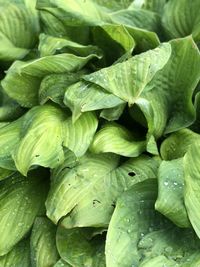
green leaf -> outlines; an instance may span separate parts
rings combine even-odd
[[[69,267],[72,265],[70,265],[61,259],[52,267]]]
[[[23,118],[22,116],[21,118],[4,126],[0,128],[0,167],[12,170],[15,170],[16,168],[14,162],[12,158],[12,154],[15,148],[19,142],[20,138],[20,132],[22,124]]]
[[[200,135],[188,129],[183,129],[173,133],[162,142],[160,150],[161,156],[164,160],[170,160],[179,158],[183,157],[191,145],[197,141],[200,140]]]
[[[58,250],[61,257],[65,261],[73,266],[82,267],[80,266],[95,267],[105,267],[105,262],[104,245],[105,247],[104,237],[100,234],[93,237],[92,236],[96,229],[86,228],[76,228],[68,230],[61,227],[58,227],[57,235],[56,238]]]
[[[74,54],[78,56],[86,57],[90,55],[91,54],[101,54],[101,50],[97,47],[96,46],[88,45],[87,46],[62,38],[54,37],[43,33],[41,34],[40,35],[40,41],[39,46],[38,48],[40,52],[40,56],[43,57],[61,53],[69,53]]]
[[[119,58],[125,54],[126,54],[127,58],[130,57],[135,46],[135,42],[133,38],[129,33],[127,29],[122,25],[108,24],[100,26],[97,26],[92,29],[92,34],[94,43],[103,50],[104,54],[104,56],[99,63],[102,62],[102,65],[105,66],[111,65],[114,62]]]
[[[80,82],[74,84],[68,87],[65,93],[64,100],[64,104],[70,108],[73,114],[72,116],[74,121],[79,118],[79,117],[83,111],[84,112],[90,111],[115,107],[123,103],[124,103],[124,101],[114,95],[107,92],[102,88],[99,86],[95,84],[84,81],[80,81]]]
[[[101,117],[109,121],[111,121],[118,120],[119,118],[122,114],[126,106],[126,103],[123,103],[113,108],[105,109],[101,111],[100,116]]]
[[[155,206],[156,210],[157,210],[168,218],[179,227],[189,227],[190,223],[188,219],[187,213],[184,202],[184,177],[183,162],[182,157],[181,159],[177,159],[169,161],[162,161],[158,171],[158,186],[159,184],[158,193],[158,197],[156,201]]]
[[[65,111],[55,106],[51,105],[46,105],[42,106],[38,106],[31,109],[24,117],[23,123],[21,127],[21,135],[20,141],[15,149],[13,154],[13,158],[15,162],[16,167],[22,174],[26,176],[28,171],[31,166],[35,165],[39,165],[45,167],[49,167],[53,168],[59,165],[64,159],[64,154],[62,145],[63,139],[63,124],[68,116]]]
[[[199,238],[200,236],[200,231],[199,222],[200,216],[198,211],[200,207],[199,186],[200,188],[200,170],[199,157],[200,141],[196,141],[193,145],[191,145],[187,153],[185,154],[184,158],[184,162],[185,184],[185,196],[184,194],[186,208],[187,210],[188,216],[193,227]]]
[[[152,260],[153,257],[155,259],[162,255],[168,259],[162,260],[167,261],[167,266],[183,266],[187,267],[192,266],[197,266],[200,258],[199,247],[200,249],[200,244],[199,240],[192,229],[183,229],[176,227],[172,226],[167,228],[166,225],[163,225],[163,229],[155,231],[152,231],[142,237],[138,244],[139,252],[140,250],[141,259],[143,259],[141,266],[153,266],[152,263],[157,263]],[[174,263],[174,265],[171,264]]]
[[[0,181],[4,180],[5,179],[9,178],[14,174],[15,175],[13,171],[6,169],[0,168]]]
[[[152,267],[156,266],[157,267],[161,267],[165,266],[170,267],[178,266],[175,261],[170,259],[170,260],[166,257],[163,255],[159,255],[161,256],[157,256],[152,258],[147,258],[146,262],[145,260],[138,266],[141,267]]]
[[[29,178],[26,178],[17,173],[8,179],[1,181],[0,194],[0,237],[1,235],[0,243],[0,255],[2,256],[9,252],[29,231],[37,215],[43,206],[46,195],[48,188],[45,179],[46,173],[40,170],[30,172]]]
[[[44,267],[53,266],[57,261],[59,257],[58,254],[56,246],[56,226],[51,223],[47,218],[43,217],[37,217],[35,220],[32,231],[31,236],[31,254],[32,266],[35,267]]]
[[[160,25],[160,21],[159,16],[155,13],[147,10],[137,9],[125,9],[123,10],[117,11],[111,14],[111,18],[114,23],[121,24],[126,26],[135,28],[139,28],[154,32],[159,32]]]
[[[12,0],[10,1],[1,1],[0,4],[1,11],[0,18],[0,38],[1,42],[0,49],[0,60],[7,61],[12,61],[17,59],[21,59],[29,53],[29,49],[33,48],[37,40],[37,36],[39,31],[39,21],[36,13],[31,10],[30,6],[26,5],[27,1],[25,2],[21,0],[17,1]]]
[[[61,1],[63,0],[54,0],[53,3],[51,1],[47,0],[38,0],[37,3],[37,9],[42,10],[48,11],[49,12],[60,19],[60,20],[64,22],[65,25],[70,26],[89,26],[102,24],[102,20],[104,22],[111,22],[111,20],[108,13],[104,8],[98,5],[91,0],[84,2],[81,0],[77,0],[75,3],[73,0],[69,0],[66,2]]]
[[[144,156],[129,160],[120,165],[119,164],[119,158],[115,155],[107,153],[109,154],[98,154],[100,155],[90,154],[86,155],[78,160],[75,165],[72,166],[65,163],[53,172],[51,188],[46,203],[47,211],[47,215],[55,224],[62,216],[69,215],[61,222],[66,228],[94,226],[107,226],[114,208],[115,202],[122,193],[134,184],[151,177],[155,179],[158,166],[158,163],[155,159]]]
[[[190,1],[184,0],[169,0],[165,7],[164,12],[162,19],[163,24],[165,29],[166,29],[166,33],[167,37],[172,39],[175,38],[182,37],[190,35],[192,35],[195,41],[200,41],[200,15],[198,11],[200,8],[200,2],[197,0]]]
[[[44,104],[49,100],[50,100],[60,105],[60,106],[64,106],[63,101],[66,88],[72,84],[77,82],[85,72],[83,71],[79,71],[81,72],[73,73],[51,74],[44,77],[40,85],[39,94],[39,100],[40,104]]]
[[[20,241],[9,253],[5,255],[0,257],[0,266],[3,267],[30,267],[31,264],[30,259],[30,251],[29,240],[27,239]]]
[[[45,75],[53,74],[57,74],[67,72],[73,72],[79,70],[93,58],[98,58],[99,56],[95,54],[91,54],[85,57],[79,57],[75,55],[63,53],[64,54],[53,55],[47,56],[27,62],[16,61],[9,69],[6,76],[2,81],[2,86],[5,91],[9,96],[17,101],[21,105],[27,107],[31,107],[38,104],[38,92],[41,80]]]
[[[149,129],[149,133],[153,134],[156,138],[160,137],[163,133],[170,133],[191,125],[195,118],[194,107],[192,101],[192,94],[200,78],[200,57],[198,49],[190,36],[182,39],[177,39],[170,42],[172,49],[172,53],[168,62],[161,71],[158,71],[136,101],[136,104],[143,113],[146,119]]]
[[[163,10],[167,1],[168,0],[134,0],[132,4],[129,7],[129,9],[134,8],[141,8],[145,9],[162,14],[163,12]]]
[[[157,72],[164,67],[168,60],[171,52],[170,45],[168,44],[164,44],[158,48],[146,52],[136,56],[122,63],[116,64],[107,68],[104,68],[91,74],[85,76],[84,79],[88,81],[96,84],[102,87],[107,91],[127,102],[131,105],[135,103],[138,98],[145,87],[151,80],[156,73]]]
[[[116,206],[108,228],[108,231],[106,241],[106,265],[110,267],[117,267],[138,266],[139,264],[140,257],[137,246],[139,240],[145,234],[149,232],[149,228],[153,229],[157,228],[158,229],[162,226],[163,222],[163,218],[159,216],[154,209],[154,205],[157,195],[157,183],[156,179],[147,179],[147,180],[136,184],[129,190],[125,192],[118,198]]]
[[[195,97],[195,101],[196,117],[194,123],[190,126],[190,130],[191,129],[196,132],[199,133],[200,133],[200,111],[199,113],[200,107],[200,92],[198,92]]]
[[[146,141],[142,141],[135,136],[124,127],[116,123],[107,123],[101,130],[96,133],[93,141],[90,148],[91,152],[96,153],[101,153],[110,152],[127,157],[136,157],[140,155],[144,150],[145,152],[146,145]]]
[[[84,155],[92,141],[98,126],[98,121],[96,116],[95,113],[90,112],[86,112],[81,115],[80,118],[73,123],[71,117],[66,120],[64,127],[64,131],[63,146],[64,146],[70,149],[78,157]]]

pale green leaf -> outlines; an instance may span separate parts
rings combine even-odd
[[[147,179],[147,180],[136,184],[129,190],[120,196],[117,201],[116,207],[115,209],[109,225],[108,230],[106,241],[106,265],[110,267],[121,267],[138,266],[139,264],[140,257],[137,246],[139,240],[144,234],[149,232],[149,226],[153,229],[157,228],[158,229],[162,226],[163,222],[163,218],[159,216],[154,209],[154,204],[156,199],[157,193],[157,183],[156,179]]]
[[[43,206],[47,191],[48,186],[45,180],[46,176],[46,172],[42,172],[41,170],[31,172],[28,178],[24,177],[17,173],[10,178],[3,181],[1,181],[0,194],[0,237],[0,256],[4,255],[10,251],[27,233],[30,229],[33,223],[36,216]]]
[[[184,177],[183,162],[182,157],[181,159],[177,159],[169,161],[162,161],[158,171],[158,197],[156,201],[155,206],[156,210],[157,210],[168,218],[179,227],[189,227],[190,223],[188,219],[187,213],[184,202]]]
[[[20,138],[20,130],[22,125],[23,117],[21,117],[21,118],[4,126],[0,128],[0,167],[12,170],[16,170],[14,162],[12,158],[12,153],[19,142]]]
[[[188,129],[183,129],[173,133],[167,138],[162,142],[160,150],[161,156],[164,160],[170,160],[179,158],[183,157],[191,145],[197,141],[200,140],[200,135]]]
[[[170,39],[192,35],[195,41],[200,41],[200,13],[199,15],[200,4],[199,0],[194,0],[190,1],[186,0],[169,0],[165,7],[164,12],[162,19],[163,25],[166,30],[166,33],[167,37],[172,38]]]
[[[140,96],[136,101],[136,104],[143,113],[146,119],[150,133],[159,138],[164,133],[170,133],[191,125],[195,118],[195,113],[192,101],[192,94],[200,78],[200,57],[198,49],[190,36],[186,38],[171,41],[172,53],[168,62],[161,71],[157,72],[153,78],[143,91]]]
[[[101,55],[101,52],[99,48],[95,46],[89,45],[84,45],[62,38],[54,37],[43,33],[41,34],[40,35],[40,41],[39,46],[38,48],[40,52],[40,56],[43,57],[61,53],[69,53],[84,57],[88,56],[91,54],[97,54]]]
[[[171,53],[171,49],[169,44],[164,44],[158,48],[154,49],[133,57],[125,62],[116,64],[107,68],[104,68],[91,74],[85,76],[84,79],[90,82],[97,84],[110,93],[111,93],[132,105],[137,100],[147,84],[160,69],[162,69],[167,62]]]
[[[191,145],[187,153],[185,154],[184,158],[184,162],[185,184],[185,193],[184,197],[185,199],[185,203],[189,219],[194,229],[198,236],[199,238],[200,236],[200,228],[199,223],[200,217],[199,213],[200,203],[200,195],[199,191],[200,183],[200,166],[199,161],[200,145],[200,141],[196,141],[193,145]]]
[[[83,74],[85,74],[85,71],[79,71],[81,72],[71,73],[51,74],[44,77],[40,85],[39,94],[39,100],[40,104],[44,104],[49,100],[50,100],[60,105],[60,106],[64,106],[63,100],[64,98],[64,94],[66,90],[67,87],[76,82],[80,79]]]
[[[17,61],[8,69],[6,77],[2,81],[2,86],[5,91],[9,96],[17,101],[21,105],[27,107],[31,107],[38,104],[38,92],[41,80],[45,75],[67,72],[73,72],[79,70],[93,58],[98,58],[98,55],[94,54],[91,54],[85,57],[81,57],[71,54],[62,53],[64,54],[52,55],[40,58],[26,62]]]
[[[121,105],[119,104],[124,104],[124,101],[112,94],[106,91],[98,85],[84,81],[80,81],[80,82],[74,84],[68,87],[65,93],[64,100],[64,104],[71,109],[73,118],[74,121],[79,118],[79,117],[83,111],[84,112],[102,109],[107,109],[115,107]]]
[[[76,165],[72,166],[64,163],[58,169],[53,172],[51,188],[46,203],[48,217],[56,223],[61,218],[69,213],[62,223],[66,228],[86,226],[107,226],[114,208],[115,202],[120,195],[132,185],[150,177],[155,178],[158,166],[158,162],[154,159],[144,156],[126,161],[126,162],[119,165],[119,158],[111,153],[97,155],[89,154],[84,156],[77,161]]]
[[[56,226],[50,221],[47,218],[43,217],[37,217],[35,220],[32,231],[31,236],[31,240],[30,244],[31,248],[31,255],[32,267],[46,267],[53,266],[57,261],[59,257],[58,254],[56,246]]]
[[[145,152],[146,145],[146,141],[142,141],[135,136],[134,135],[134,131],[133,133],[129,131],[124,127],[116,123],[107,123],[102,129],[95,134],[94,139],[90,147],[91,152],[96,153],[102,153],[109,152],[121,155],[127,157],[136,157],[140,155],[144,150]]]
[[[63,139],[63,124],[68,116],[66,112],[55,106],[51,105],[45,105],[43,106],[38,106],[31,109],[24,117],[23,123],[21,127],[21,136],[20,141],[15,149],[13,153],[13,158],[15,162],[16,167],[23,175],[27,175],[29,168],[34,165],[38,165],[53,168],[59,165],[64,159],[64,154],[62,145]]]
[[[64,129],[63,146],[64,146],[70,149],[78,157],[84,155],[92,141],[98,126],[98,121],[96,116],[95,113],[90,112],[86,112],[81,115],[80,118],[73,123],[72,119],[71,117],[67,119],[64,125]]]
[[[62,259],[73,266],[80,267],[84,266],[91,267],[105,267],[105,253],[104,255],[105,244],[104,239],[102,235],[97,235],[92,237],[93,232],[95,232],[95,229],[87,228],[75,228],[69,230],[58,226],[57,237],[56,235],[57,247],[60,255]]]

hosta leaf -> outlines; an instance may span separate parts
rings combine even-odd
[[[129,10],[131,8],[141,8],[149,10],[162,14],[163,12],[163,10],[167,1],[168,0],[134,0],[130,7],[129,6]]]
[[[13,171],[6,169],[0,168],[0,181],[11,177],[12,174],[13,176],[14,172]]]
[[[89,26],[102,24],[102,21],[108,22],[112,22],[108,14],[105,9],[100,6],[93,1],[89,0],[85,2],[81,0],[77,0],[75,3],[73,0],[69,0],[66,2],[61,1],[63,0],[56,0],[52,3],[51,1],[47,0],[41,0],[37,1],[37,8],[40,10],[45,10],[49,12],[60,19],[60,20],[64,22],[65,25],[74,26],[81,26],[85,25],[86,26],[91,25]]]
[[[183,157],[191,145],[192,144],[199,140],[200,140],[200,135],[188,129],[183,129],[176,132],[172,133],[169,137],[165,139],[161,145],[161,147],[160,151],[161,155],[164,160],[170,160],[179,158]]]
[[[53,266],[57,261],[59,257],[58,254],[56,246],[56,226],[52,224],[53,223],[46,218],[44,217],[37,217],[34,223],[31,235],[31,256],[32,266],[35,267],[46,267]]]
[[[156,257],[163,255],[168,259],[162,259],[166,262],[167,266],[178,266],[176,267],[182,266],[186,267],[193,266],[197,266],[200,259],[200,252],[199,254],[200,243],[193,230],[189,229],[182,229],[177,227],[171,226],[165,227],[168,225],[163,225],[163,228],[160,230],[150,232],[142,237],[138,245],[139,250],[141,255],[142,262],[141,266],[152,266],[153,262],[156,264],[153,260],[151,261],[152,258],[156,259]],[[162,266],[161,264],[157,266]],[[174,263],[174,265],[171,264]]]
[[[78,157],[84,155],[93,139],[93,137],[97,129],[98,123],[98,122],[97,118],[95,114],[91,112],[85,112],[87,113],[83,113],[77,121],[73,123],[71,117],[67,120],[64,127],[64,131],[63,146],[64,146],[70,149]]]
[[[188,215],[188,216],[193,227],[198,236],[199,238],[200,236],[200,231],[199,222],[200,216],[198,211],[200,207],[199,189],[200,185],[200,170],[199,157],[200,141],[196,141],[193,145],[191,145],[188,151],[184,157],[184,162],[185,184],[185,203]]]
[[[38,165],[53,168],[59,165],[64,159],[64,154],[62,145],[63,139],[63,124],[67,117],[67,114],[62,110],[52,105],[46,105],[42,106],[38,106],[33,108],[25,115],[21,131],[21,136],[20,141],[15,150],[13,154],[13,158],[15,162],[17,168],[23,175],[27,175],[29,168],[34,165]]]
[[[63,38],[54,37],[49,35],[46,35],[42,33],[40,36],[40,40],[39,47],[40,55],[41,57],[48,56],[61,53],[71,53],[76,55],[85,57],[90,55],[91,54],[101,54],[101,52],[99,48],[95,46],[89,45],[86,46]]]
[[[178,266],[174,260],[170,259],[170,260],[166,257],[163,254],[162,256],[158,256],[151,258],[147,258],[146,262],[145,260],[138,266],[141,267],[155,267],[153,266],[159,267],[163,267],[163,265],[169,267],[171,267]]]
[[[88,61],[95,57],[99,56],[95,54],[91,54],[85,57],[79,57],[72,54],[65,54],[52,55],[44,57],[34,60],[27,62],[16,61],[9,69],[6,76],[2,82],[2,86],[5,91],[9,96],[17,101],[21,105],[27,107],[31,107],[38,104],[38,92],[40,83],[42,78],[46,75],[67,72],[71,72],[80,70]]]
[[[77,27],[66,25],[65,24],[62,20],[63,17],[57,17],[55,13],[55,15],[49,12],[52,9],[48,8],[40,8],[40,15],[41,23],[43,30],[45,34],[57,37],[65,37],[70,40],[73,40],[74,42],[78,42],[82,44],[88,44],[90,38],[89,37],[89,28],[84,26]]]
[[[70,265],[66,262],[64,260],[60,259],[53,267],[69,267],[72,265]]]
[[[20,138],[20,131],[22,124],[23,118],[21,118],[4,126],[0,128],[0,167],[13,170],[14,169],[15,171],[15,165],[11,155],[15,148],[19,142]]]
[[[126,103],[123,103],[113,108],[105,109],[101,111],[100,116],[101,117],[109,121],[111,121],[118,120],[119,118],[122,114],[126,106]]]
[[[106,66],[113,64],[112,63],[125,54],[127,58],[130,57],[133,50],[135,46],[135,42],[133,38],[129,33],[127,29],[122,25],[108,24],[100,26],[93,27],[92,31],[93,39],[95,44],[103,50],[104,54],[104,56],[101,61],[105,67]]]
[[[3,267],[30,267],[31,264],[30,259],[30,247],[29,240],[27,239],[20,241],[9,253],[5,255],[0,257],[0,266]]]
[[[70,108],[73,113],[73,120],[75,121],[81,114],[83,112],[102,109],[110,108],[115,107],[119,105],[124,103],[124,101],[110,93],[106,91],[98,85],[84,81],[80,81],[80,82],[74,84],[68,87],[65,93],[64,100],[64,104]]]
[[[10,251],[27,233],[30,229],[33,223],[36,216],[44,205],[44,202],[48,188],[48,186],[45,180],[46,173],[39,170],[31,172],[28,178],[24,177],[17,173],[10,178],[3,181],[1,181],[0,194],[0,233],[1,237],[0,242],[0,256],[4,255]]]
[[[119,166],[119,158],[116,156],[108,153],[99,155],[89,154],[79,159],[75,166],[68,166],[68,164],[64,164],[54,172],[53,171],[51,188],[46,203],[48,217],[55,222],[56,222],[62,217],[70,213],[64,220],[62,224],[67,228],[85,226],[107,226],[111,217],[116,199],[122,192],[126,190],[132,185],[149,177],[155,178],[158,165],[157,161],[148,157],[144,156],[135,159],[131,159]]]
[[[117,96],[131,105],[134,104],[147,84],[160,69],[162,69],[167,62],[169,58],[171,49],[169,44],[165,44],[160,47],[141,54],[134,57],[122,63],[116,64],[107,68],[104,68],[91,74],[85,76],[84,79],[88,81],[96,84],[102,87],[107,91]]]
[[[159,16],[155,13],[147,10],[137,9],[124,9],[126,10],[117,11],[111,14],[111,18],[114,23],[121,24],[129,27],[145,29],[149,31],[156,32],[160,31],[159,30],[160,24]]]
[[[1,11],[0,18],[0,37],[1,41],[0,50],[0,60],[6,61],[10,61],[22,58],[28,53],[30,48],[33,48],[36,42],[39,29],[39,24],[36,12],[33,12],[29,6],[27,6],[25,2],[21,0],[17,1],[10,0],[12,1],[1,1],[0,4]]]
[[[84,73],[83,71],[79,71],[81,72],[73,73],[51,74],[44,77],[40,85],[39,94],[39,100],[40,104],[43,104],[50,100],[60,105],[60,106],[64,106],[63,101],[65,92],[67,87],[72,84],[78,81],[80,78]]]
[[[199,133],[200,133],[200,111],[199,113],[200,107],[200,92],[198,92],[195,97],[195,104],[196,114],[196,118],[193,124],[191,125],[190,129],[191,129],[196,132]]]
[[[198,11],[200,8],[200,2],[197,0],[190,1],[184,0],[169,0],[165,7],[163,16],[162,18],[163,24],[166,30],[167,37],[172,38],[170,39],[175,38],[187,36],[191,34],[192,34],[193,37],[195,41],[200,41],[200,15]]]
[[[82,267],[80,266],[95,267],[105,267],[105,253],[104,255],[105,244],[103,236],[99,235],[92,237],[92,233],[96,230],[89,228],[75,228],[69,230],[58,226],[57,236],[56,237],[58,250],[61,258],[73,266]]]
[[[140,155],[144,150],[145,152],[146,145],[146,141],[142,141],[140,140],[136,137],[124,127],[116,123],[107,123],[101,130],[96,133],[93,141],[91,145],[90,150],[94,153],[101,153],[110,152],[121,155],[127,157],[136,157]]]
[[[139,240],[145,234],[149,232],[149,226],[153,229],[157,228],[158,229],[162,226],[163,222],[163,218],[158,215],[154,209],[154,204],[156,199],[157,193],[157,183],[155,179],[147,179],[147,180],[136,184],[129,190],[123,193],[123,195],[118,198],[116,206],[108,228],[108,231],[106,241],[106,262],[107,266],[112,267],[117,267],[138,266],[139,264],[140,257],[137,246]]]
[[[143,113],[146,119],[150,133],[154,134],[154,136],[159,137],[163,134],[164,128],[166,133],[173,132],[188,126],[194,121],[195,117],[194,107],[192,103],[192,94],[200,78],[200,57],[198,49],[190,36],[186,38],[171,41],[172,53],[168,62],[161,71],[157,72],[156,74],[144,90],[136,101],[136,104]]]
[[[187,213],[184,202],[184,177],[183,162],[182,157],[181,159],[177,159],[169,161],[162,161],[158,171],[158,186],[159,184],[158,193],[158,197],[155,204],[155,208],[161,213],[167,217],[177,225],[180,227],[189,227],[190,225],[188,218]]]

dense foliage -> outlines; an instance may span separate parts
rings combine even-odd
[[[200,267],[200,60],[200,0],[194,0],[6,0],[0,0],[0,210],[0,267],[165,267]]]

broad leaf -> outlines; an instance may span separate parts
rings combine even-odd
[[[76,156],[79,157],[84,155],[91,143],[98,126],[98,122],[97,118],[95,114],[91,112],[86,112],[80,116],[80,118],[73,123],[72,119],[71,117],[67,119],[65,123],[64,128],[63,146],[64,146],[73,151]]]
[[[120,165],[119,164],[119,158],[112,154],[107,153],[98,155],[89,154],[81,158],[72,166],[65,163],[53,172],[51,188],[46,203],[48,217],[55,223],[62,217],[69,214],[62,223],[66,228],[85,226],[107,226],[114,208],[115,203],[118,197],[132,185],[150,177],[155,178],[158,166],[158,162],[154,159],[144,156],[135,159],[131,159]]]
[[[62,143],[63,143],[63,124],[68,116],[66,112],[52,105],[46,105],[42,106],[38,106],[31,109],[24,117],[23,123],[21,127],[21,135],[20,141],[16,147],[13,154],[13,158],[15,162],[16,167],[23,175],[27,175],[29,168],[34,165],[38,165],[53,168],[59,165],[64,159],[64,155]]]
[[[64,100],[64,104],[70,108],[73,114],[73,120],[75,121],[81,114],[83,112],[95,110],[104,109],[115,107],[121,105],[119,104],[124,104],[124,101],[112,94],[106,91],[98,85],[84,81],[80,81],[80,82],[74,84],[68,87],[65,93]]]
[[[200,198],[199,194],[200,180],[200,166],[199,162],[200,146],[200,141],[197,141],[190,147],[184,158],[184,162],[185,184],[185,203],[188,215],[188,216],[193,227],[199,238],[200,236],[200,228],[199,224],[200,216],[198,211],[200,207]]]
[[[17,173],[8,179],[1,181],[0,194],[0,237],[1,235],[0,244],[0,256],[4,255],[10,251],[29,231],[37,215],[40,211],[44,204],[44,202],[48,188],[48,185],[45,180],[46,176],[46,172],[42,172],[39,170],[31,172],[28,178],[24,177]]]
[[[59,257],[58,254],[56,246],[56,226],[51,223],[47,218],[43,217],[37,217],[34,223],[31,235],[31,256],[32,266],[35,267],[46,267],[53,266],[57,261]]]
[[[0,257],[0,266],[3,267],[30,267],[31,264],[30,259],[30,248],[29,239],[25,239],[25,240],[20,241],[10,252],[5,255]]]
[[[127,102],[131,105],[135,103],[146,86],[157,72],[164,67],[168,60],[171,52],[170,45],[168,44],[164,44],[158,48],[154,49],[133,57],[125,62],[116,64],[107,68],[104,68],[98,71],[84,77],[84,79],[88,81],[96,84],[100,86],[107,91]]]
[[[121,155],[127,157],[136,157],[140,155],[144,150],[145,152],[146,145],[146,141],[143,141],[137,138],[137,136],[134,136],[134,131],[133,133],[129,131],[124,127],[116,123],[107,123],[101,130],[96,133],[93,141],[90,148],[91,152],[96,153],[101,153],[110,152]]]
[[[162,19],[165,30],[166,28],[166,33],[167,37],[172,38],[170,39],[192,35],[195,41],[200,41],[200,15],[198,11],[200,8],[200,2],[197,0],[190,1],[186,0],[169,0],[165,7],[164,12]]]
[[[68,263],[73,266],[80,267],[84,266],[91,267],[105,267],[105,256],[104,252],[105,246],[104,238],[101,234],[93,237],[93,232],[95,235],[95,229],[87,228],[76,228],[68,230],[58,226],[57,236],[56,237],[58,250],[61,257],[64,260]]]
[[[157,210],[168,218],[178,226],[181,227],[189,227],[190,223],[188,219],[187,213],[184,202],[184,180],[183,159],[177,159],[176,160],[166,161],[162,161],[158,171],[158,197],[156,201],[155,206],[156,210]]]
[[[161,155],[164,160],[170,160],[179,158],[183,157],[191,145],[192,144],[199,140],[200,140],[200,135],[188,129],[183,129],[173,133],[167,138],[162,142],[160,151]]]
[[[149,130],[150,133],[159,138],[164,133],[170,133],[191,125],[195,118],[195,112],[192,100],[192,94],[200,78],[200,55],[198,49],[190,36],[186,38],[171,41],[172,54],[168,62],[161,71],[157,72],[153,78],[143,91],[136,101],[136,104],[143,113],[146,119]]]
[[[80,57],[73,54],[62,53],[64,54],[53,55],[47,56],[27,62],[16,61],[9,69],[6,76],[2,82],[2,86],[5,91],[9,96],[17,101],[21,105],[27,107],[31,107],[38,104],[38,92],[41,80],[46,75],[53,74],[57,74],[67,72],[71,72],[80,70],[87,62],[93,58],[98,58],[99,56],[95,54],[91,54],[85,57]]]

